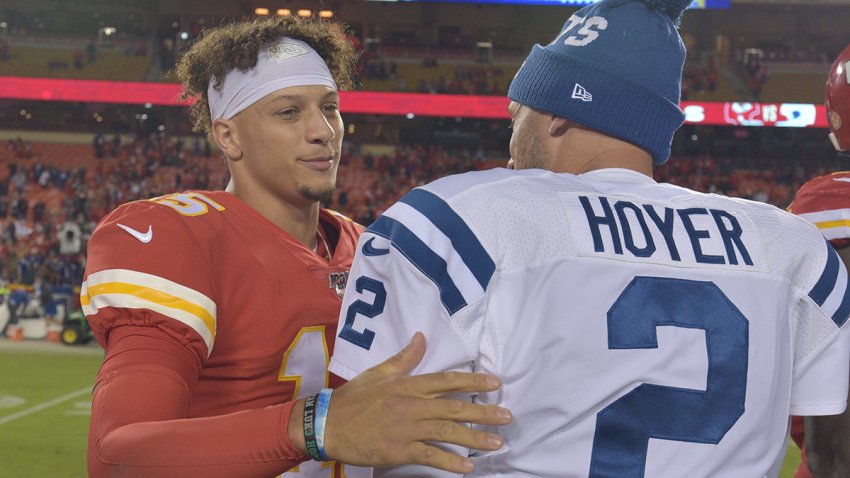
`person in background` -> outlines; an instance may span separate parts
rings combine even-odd
[[[56,273],[51,271],[46,271],[43,269],[41,276],[37,278],[33,286],[34,291],[37,295],[46,329],[48,332],[48,339],[51,339],[51,331],[61,330],[61,319],[58,315],[58,304],[54,296],[54,288],[57,284]]]
[[[0,266],[0,336],[7,336],[7,329],[10,324],[12,310],[9,304],[9,300],[11,292],[9,281],[6,277],[6,273],[4,268]]]
[[[802,462],[795,472],[795,478],[810,478],[814,475],[819,478],[838,478],[850,476],[850,414],[846,410],[842,415],[806,418],[794,417],[792,421],[792,437],[802,451]],[[850,183],[850,172],[838,172],[812,179],[800,188],[788,210],[815,224],[838,253],[845,265],[850,264]],[[847,70],[850,65],[850,44],[838,56],[830,68],[825,90],[825,103],[830,132],[829,137],[834,147],[841,153],[850,152],[850,74]]]
[[[9,318],[6,327],[6,335],[10,340],[19,341],[23,339],[23,329],[19,322],[20,317],[21,317],[29,304],[30,297],[26,289],[19,286],[17,287],[8,289],[8,294],[5,301],[8,308],[8,312]]]

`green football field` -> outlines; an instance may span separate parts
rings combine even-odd
[[[0,338],[0,478],[28,478],[32,477],[73,478],[86,477],[85,454],[91,400],[91,387],[103,356],[102,351],[95,346],[73,347],[36,341],[12,343]],[[791,444],[780,478],[792,478],[792,471],[799,461],[799,451]]]
[[[15,343],[0,339],[0,477],[86,477],[85,455],[92,385],[103,356],[102,350],[96,347],[71,347],[39,341],[26,341]]]

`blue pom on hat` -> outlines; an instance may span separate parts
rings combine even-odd
[[[517,102],[576,122],[588,127],[635,144],[652,154],[654,164],[663,164],[669,157],[673,134],[683,124],[684,116],[679,107],[682,71],[686,53],[676,25],[691,0],[603,0],[580,10],[569,18],[554,41],[545,46],[535,45],[509,86],[508,97]]]
[[[683,13],[689,6],[692,2],[692,0],[641,0],[652,9],[664,12],[675,22],[678,23]]]
[[[677,25],[678,25],[684,11],[689,7],[693,0],[611,0],[610,5],[620,5],[631,2],[637,2],[645,4],[650,10],[654,10],[662,12],[669,16],[672,21]]]

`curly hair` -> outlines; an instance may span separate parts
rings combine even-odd
[[[181,58],[175,69],[176,76],[184,86],[180,99],[198,98],[190,108],[194,131],[203,132],[210,136],[212,127],[207,93],[210,82],[214,80],[214,87],[219,91],[227,74],[237,68],[245,72],[257,65],[259,50],[273,44],[283,37],[288,37],[303,41],[312,47],[323,58],[340,90],[353,89],[353,71],[357,58],[357,54],[341,25],[323,20],[291,16],[258,19],[231,24],[205,30],[202,35]]]

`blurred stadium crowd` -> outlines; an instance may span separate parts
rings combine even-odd
[[[95,135],[92,145],[63,145],[30,142],[20,138],[7,141],[0,156],[0,285],[19,284],[29,287],[45,284],[79,284],[85,263],[85,243],[98,221],[111,210],[123,203],[190,189],[223,189],[229,179],[224,163],[202,138],[189,141],[162,133],[128,137]],[[449,174],[503,166],[508,158],[485,157],[483,151],[434,145],[388,145],[384,153],[364,152],[357,143],[350,143],[344,149],[335,198],[327,207],[343,212],[362,224],[368,225],[385,209],[410,189]],[[757,200],[784,207],[801,184],[810,178],[840,168],[839,160],[792,162],[786,159],[724,157],[705,154],[675,157],[656,171],[656,179],[698,190]]]

